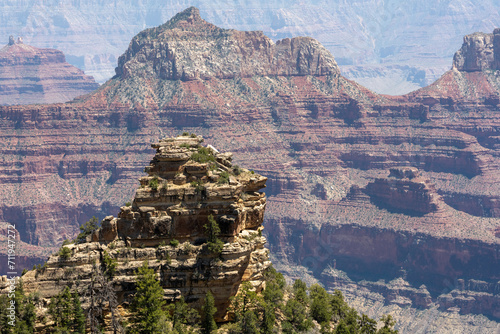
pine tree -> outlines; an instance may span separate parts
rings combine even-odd
[[[202,309],[203,318],[202,319],[202,331],[201,329],[202,334],[210,334],[214,331],[218,329],[215,321],[214,316],[217,311],[215,304],[214,298],[210,291],[208,291],[205,299],[205,303]]]
[[[149,269],[147,260],[138,270],[137,275],[137,284],[136,293],[132,303],[132,310],[134,313],[134,318],[135,329],[138,333],[145,334],[154,334],[159,333],[165,319],[163,295],[164,292],[159,282],[153,269]]]
[[[81,306],[80,298],[77,292],[73,292],[72,297],[72,310],[73,312],[72,317],[74,320],[72,328],[73,328],[73,333],[79,333],[84,334],[85,332],[85,317],[84,312]]]
[[[204,227],[206,231],[207,235],[207,243],[209,251],[213,253],[220,254],[225,244],[219,238],[221,231],[219,225],[216,221],[213,215],[208,215],[208,223]]]
[[[177,332],[182,333],[186,332],[186,326],[189,325],[193,326],[197,324],[199,320],[199,313],[188,305],[182,296],[180,300],[168,306],[168,308],[172,314],[173,327]]]
[[[307,286],[304,282],[299,279],[298,279],[294,282],[293,286],[293,290],[295,297],[295,299],[303,305],[306,306],[309,302],[307,294]]]
[[[56,329],[61,329],[68,330],[72,324],[72,314],[71,295],[69,287],[66,286],[64,290],[58,294],[52,297],[49,305],[48,312],[54,322]]]
[[[241,325],[241,333],[244,334],[258,334],[259,332],[258,328],[257,327],[257,316],[256,316],[254,311],[252,310],[247,310],[244,314],[242,318]]]
[[[396,323],[391,315],[383,315],[380,320],[384,323],[384,326],[383,327],[379,329],[377,333],[382,334],[397,334],[399,330],[395,330],[394,327]]]
[[[271,266],[265,273],[264,276],[266,282],[266,286],[263,292],[263,296],[266,302],[270,303],[276,307],[283,301],[284,287],[286,286],[286,282],[282,274],[278,272]]]
[[[311,300],[310,311],[311,317],[319,323],[330,322],[332,316],[332,312],[330,302],[330,296],[323,287],[318,284],[313,284],[310,288],[310,294],[309,296]]]
[[[340,290],[335,290],[330,300],[331,307],[333,314],[334,320],[338,321],[342,319],[346,316],[349,306],[345,303],[343,295]]]
[[[298,331],[305,331],[312,327],[312,321],[307,316],[306,307],[299,301],[295,297],[289,299],[285,307],[284,314],[285,312],[286,319],[285,323],[292,325],[286,328],[293,330],[287,333]]]
[[[274,309],[271,305],[267,304],[264,306],[263,315],[261,330],[262,334],[272,334],[273,332],[275,320],[275,313]]]
[[[362,315],[359,321],[360,330],[360,334],[375,334],[377,330],[377,322],[373,319],[369,318],[367,315],[363,314]]]
[[[99,223],[98,219],[94,216],[92,218],[81,226],[80,227],[81,233],[77,236],[76,241],[77,244],[85,242],[88,235],[89,236],[90,235],[99,228]]]

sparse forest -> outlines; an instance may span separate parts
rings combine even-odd
[[[201,313],[190,307],[183,298],[169,305],[164,301],[162,288],[153,269],[148,268],[149,263],[145,262],[136,273],[136,293],[129,308],[119,310],[115,295],[109,283],[109,273],[95,266],[91,283],[86,292],[81,295],[67,287],[51,299],[47,313],[37,320],[36,307],[41,301],[37,294],[25,295],[21,282],[16,292],[16,325],[13,327],[8,324],[8,306],[10,302],[7,295],[0,296],[0,334],[49,333],[57,334],[70,333],[116,333],[149,334],[165,333],[172,334],[196,333],[207,334],[214,333],[237,334],[305,333],[332,334],[384,334],[399,333],[394,328],[395,322],[390,315],[383,316],[379,323],[364,314],[360,314],[346,303],[341,292],[337,290],[330,294],[317,283],[308,287],[301,280],[297,280],[291,285],[287,285],[283,275],[271,267],[266,272],[266,286],[262,293],[256,293],[249,282],[243,283],[238,294],[232,298],[229,310],[230,322],[219,324],[215,322],[214,316],[217,311],[211,292],[205,296]],[[41,321],[42,325],[35,332],[35,321]],[[87,307],[81,307],[85,300]]]

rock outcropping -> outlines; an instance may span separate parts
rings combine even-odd
[[[264,187],[267,178],[231,164],[232,153],[220,153],[213,148],[205,148],[200,145],[203,139],[199,137],[180,136],[175,138],[167,138],[152,146],[158,151],[146,170],[148,175],[140,179],[141,185],[131,206],[123,206],[117,217],[109,216],[102,220],[102,227],[87,237],[87,242],[67,245],[72,255],[65,257],[55,254],[49,258],[44,268],[30,271],[23,276],[24,289],[28,292],[38,291],[45,302],[64,288],[75,285],[83,297],[92,277],[93,263],[105,267],[104,257],[109,257],[118,262],[112,282],[120,304],[129,302],[134,293],[137,269],[146,261],[157,272],[167,300],[174,301],[182,296],[196,308],[200,308],[206,293],[212,291],[218,311],[216,319],[223,320],[231,297],[235,295],[242,282],[250,282],[258,292],[264,287],[263,273],[270,265],[268,251],[264,246],[266,240],[261,234],[266,198],[259,190]],[[219,238],[225,243],[220,255],[213,253],[207,246],[209,216],[214,218],[221,230]],[[208,161],[200,163],[195,160],[199,151]]]
[[[8,44],[0,49],[0,104],[4,105],[23,104],[35,104],[65,102],[71,100],[75,97],[89,93],[99,87],[92,77],[85,75],[82,71],[66,62],[64,54],[60,51],[53,49],[41,49],[23,44],[22,39],[18,38],[17,43],[11,35]]]
[[[192,7],[178,14],[167,23],[156,28],[145,30],[133,38],[127,51],[119,58],[116,75],[125,78],[147,72],[154,74],[161,79],[180,80],[208,79],[212,78],[227,79],[238,77],[289,75],[326,75],[340,72],[332,55],[322,45],[312,38],[301,37],[281,40],[275,44],[261,32],[243,32],[219,28],[201,19],[198,8]]]
[[[417,168],[390,168],[390,175],[386,178],[378,178],[367,185],[366,190],[367,194],[371,196],[372,200],[378,205],[391,211],[400,212],[410,215],[423,215],[440,211],[441,204],[444,204],[441,197],[437,193],[434,186],[429,180],[422,177]]]
[[[473,34],[465,36],[461,49],[455,53],[453,61],[452,69],[441,76],[435,83],[411,93],[408,95],[412,101],[420,101],[428,105],[433,105],[440,104],[451,110],[459,110],[461,105],[467,104],[468,108],[478,104],[483,104],[495,107],[500,104],[499,100],[500,82],[496,71],[500,70],[500,29],[496,28],[492,33],[487,33],[477,32]]]

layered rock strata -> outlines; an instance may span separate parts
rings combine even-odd
[[[411,274],[410,284],[416,289],[425,283],[435,302],[450,281],[476,279],[492,284],[499,278],[498,252],[499,240],[498,198],[500,181],[498,172],[500,120],[497,105],[475,95],[458,95],[452,99],[447,94],[458,89],[455,81],[449,81],[450,86],[434,86],[432,95],[420,90],[411,96],[395,97],[380,96],[343,77],[332,63],[328,75],[317,72],[315,62],[310,62],[309,75],[276,75],[259,70],[251,62],[267,42],[260,34],[247,34],[248,42],[244,55],[236,55],[239,74],[233,77],[216,76],[216,63],[205,62],[208,78],[163,79],[154,69],[155,62],[169,63],[154,46],[154,38],[147,33],[140,51],[131,44],[123,69],[130,64],[128,76],[123,71],[93,94],[73,103],[40,107],[0,107],[0,135],[2,139],[0,172],[1,220],[17,223],[22,239],[40,246],[56,245],[76,234],[78,225],[94,214],[104,215],[108,207],[120,207],[132,197],[133,180],[139,178],[152,153],[144,150],[145,145],[159,138],[187,131],[200,134],[214,145],[235,152],[238,164],[252,167],[267,178],[266,229],[276,265],[291,277],[302,277],[294,267],[306,268],[310,277],[320,279],[324,269],[337,263],[337,269],[346,271],[355,281],[384,279],[388,282],[398,277],[401,267]],[[408,194],[428,194],[424,202],[430,207],[437,201],[439,210],[424,214],[390,211],[371,200],[375,195],[401,201],[397,188],[385,188],[373,195],[367,195],[367,186],[379,179],[413,187],[412,179],[389,177],[391,168],[416,167],[426,185]],[[184,36],[178,43],[206,49],[206,56],[221,54],[224,44],[216,44],[216,34],[203,43],[207,31],[219,31],[200,19],[191,9],[156,31],[159,36]],[[116,220],[133,224],[135,218],[150,219],[147,230],[137,232],[145,246],[150,242],[150,228],[154,231],[159,217],[150,197],[164,195],[146,193],[144,205],[155,209],[148,212],[123,211]],[[294,60],[270,52],[268,64],[294,64]],[[235,32],[226,31],[227,45],[240,45]],[[460,76],[475,75],[483,81],[485,72],[455,72]],[[170,212],[172,220],[191,222]],[[475,201],[466,207],[460,205],[467,197]],[[147,58],[147,49],[161,58]],[[197,239],[183,231],[185,240]],[[472,91],[472,81],[462,81]],[[146,189],[152,175],[143,181]],[[324,236],[329,242],[319,242]]]
[[[120,304],[129,302],[134,293],[137,269],[146,261],[156,272],[164,290],[164,298],[171,302],[183,296],[187,302],[199,309],[208,290],[214,295],[218,321],[224,319],[231,296],[235,295],[242,282],[250,282],[258,292],[264,287],[263,272],[270,265],[268,251],[264,246],[266,240],[261,234],[266,198],[259,190],[265,186],[266,178],[242,168],[232,166],[232,153],[220,153],[213,148],[207,149],[201,147],[202,137],[181,137],[167,138],[153,145],[157,152],[150,165],[146,169],[148,175],[140,179],[141,184],[131,205],[121,207],[118,217],[108,216],[102,222],[101,228],[89,235],[84,243],[66,245],[72,254],[66,258],[57,254],[51,256],[43,269],[30,271],[22,277],[25,290],[29,292],[38,292],[46,305],[49,299],[67,286],[75,287],[84,297],[93,274],[93,264],[106,269],[105,256],[118,262],[111,282]],[[225,243],[220,255],[213,253],[207,248],[208,216],[214,218],[221,230],[219,238]],[[210,162],[199,163],[193,160],[193,155],[203,149]]]
[[[50,49],[41,49],[24,44],[20,37],[16,43],[11,35],[8,44],[0,49],[0,105],[53,103],[69,101],[78,96],[89,93],[99,87],[92,77],[85,75],[82,71],[66,62],[64,54],[60,50]]]
[[[371,182],[366,187],[366,192],[376,204],[382,207],[387,208],[391,211],[400,212],[410,215],[423,215],[443,211],[441,203],[444,204],[442,199],[436,191],[434,185],[431,184],[429,179],[422,178],[417,168],[391,168],[388,178],[378,178]]]

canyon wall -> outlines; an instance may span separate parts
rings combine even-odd
[[[203,138],[187,135],[174,138],[165,138],[152,145],[156,150],[154,158],[146,168],[147,175],[142,177],[133,202],[121,207],[117,217],[108,216],[103,220],[100,228],[63,247],[67,252],[66,256],[61,252],[53,254],[43,266],[25,273],[22,277],[24,290],[28,293],[37,292],[41,299],[41,307],[37,313],[37,331],[46,326],[40,320],[47,311],[50,298],[61,292],[67,286],[77,289],[86,308],[91,304],[89,290],[98,277],[97,272],[101,269],[109,278],[109,284],[117,295],[118,305],[129,305],[135,293],[137,270],[145,263],[157,273],[166,299],[170,301],[179,300],[181,296],[200,312],[207,291],[214,295],[217,312],[215,316],[218,321],[226,319],[231,297],[235,295],[243,282],[249,282],[255,291],[260,292],[264,286],[263,273],[271,264],[261,231],[267,196],[259,190],[265,186],[266,178],[248,170],[232,166],[232,153],[219,153],[215,148],[202,146]],[[8,285],[5,276],[0,282],[0,290],[7,291]],[[109,260],[116,263],[111,271]]]
[[[3,224],[9,222],[27,228],[19,231],[22,241],[36,244],[37,251],[47,253],[77,233],[77,226],[96,213],[102,218],[132,199],[137,180],[154,151],[144,148],[161,138],[187,132],[202,135],[207,143],[235,153],[234,164],[249,167],[268,178],[266,192],[268,198],[264,225],[276,266],[289,276],[321,281],[331,288],[349,286],[352,298],[365,298],[361,291],[375,291],[388,308],[406,306],[423,316],[414,321],[423,325],[426,316],[437,314],[457,319],[450,332],[463,325],[469,328],[498,328],[498,250],[500,239],[497,200],[499,192],[498,89],[492,70],[469,72],[453,69],[435,84],[405,96],[391,97],[376,94],[341,75],[334,59],[311,39],[286,40],[275,43],[261,33],[242,33],[218,28],[204,21],[195,8],[189,8],[164,25],[137,35],[122,59],[114,77],[92,94],[70,103],[46,106],[0,106],[2,157],[0,173]],[[193,46],[207,50],[205,54],[194,53],[187,58],[162,56]],[[224,47],[234,51],[236,47],[242,53],[235,56],[235,67],[225,71]],[[346,280],[333,280],[327,274],[330,267]],[[180,64],[184,65],[186,75],[175,76]],[[412,329],[402,317],[400,329]],[[465,198],[477,199],[462,207]],[[306,46],[294,53],[292,45]],[[262,68],[255,64],[267,56]],[[391,288],[392,281],[405,288]],[[445,282],[457,282],[450,290]],[[405,312],[394,311],[395,315],[407,316]],[[194,64],[204,71],[192,71]],[[424,284],[421,293],[412,294]],[[483,283],[486,291],[477,291]]]

